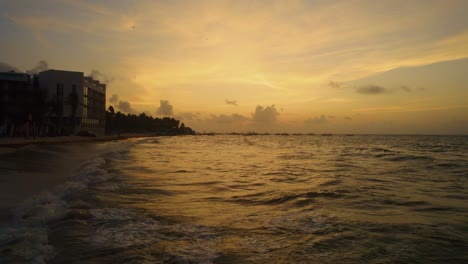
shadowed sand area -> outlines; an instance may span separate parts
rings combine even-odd
[[[120,144],[115,140],[126,139],[136,137],[144,137],[144,135],[124,135],[119,137],[115,136],[100,137],[94,138],[64,137],[33,139],[6,139],[4,138],[0,140],[0,223],[4,223],[9,220],[15,207],[22,202],[51,189],[66,181],[72,174],[78,170],[80,165],[84,162],[108,149],[109,145]]]
[[[65,136],[57,137],[40,137],[36,138],[10,137],[6,137],[0,138],[0,155],[6,152],[12,152],[3,147],[16,147],[28,145],[58,144],[67,143],[72,143],[87,142],[120,140],[124,139],[140,137],[147,137],[154,136],[151,134],[140,134],[126,133],[119,136],[115,135],[110,135],[94,137]]]

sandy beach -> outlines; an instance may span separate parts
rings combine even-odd
[[[150,134],[138,133],[127,133],[119,135],[109,135],[94,137],[67,136],[53,137],[39,137],[35,138],[29,137],[30,138],[18,137],[0,137],[0,155],[2,152],[1,148],[6,147],[19,147],[27,145],[57,144],[70,143],[88,142],[97,141],[104,141],[121,140],[130,138],[145,137],[150,137],[155,135]]]

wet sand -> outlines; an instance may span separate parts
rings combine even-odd
[[[94,137],[67,136],[53,137],[40,137],[36,138],[28,137],[30,138],[18,137],[0,137],[0,154],[6,152],[5,147],[9,148],[14,147],[19,147],[27,145],[34,145],[55,144],[72,143],[87,142],[104,141],[121,140],[130,138],[143,137],[150,137],[155,135],[150,134],[132,133],[125,133],[127,134],[115,135],[109,135]]]

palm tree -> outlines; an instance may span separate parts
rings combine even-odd
[[[109,107],[105,114],[106,126],[106,133],[110,134],[114,132],[115,120],[115,111],[113,107],[114,106],[109,106]]]

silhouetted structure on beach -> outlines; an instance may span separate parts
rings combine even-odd
[[[0,72],[0,136],[50,136],[73,135],[80,131],[91,131],[98,135],[107,134],[134,133],[153,133],[157,135],[190,135],[195,133],[191,128],[186,126],[178,120],[171,117],[155,118],[143,113],[139,115],[116,112],[111,105],[106,112],[106,85],[90,77],[86,77],[83,72],[55,70],[46,70],[32,76],[26,73],[6,72]]]
[[[56,70],[48,70],[39,73],[38,78],[39,84],[41,88],[47,91],[47,98],[51,106],[51,110],[48,115],[49,119],[54,126],[55,134],[60,135],[75,134],[81,130],[89,130],[99,134],[104,134],[105,129],[106,89],[106,84],[103,84],[91,77],[85,77],[83,72],[79,72]]]
[[[30,75],[26,73],[8,72],[0,72],[0,136],[51,136],[75,134],[81,130],[89,130],[101,135],[105,132],[106,85],[89,77],[85,77],[83,72],[79,72],[55,70],[47,70],[34,75]]]
[[[31,76],[25,73],[12,72],[0,72],[0,136],[25,136],[25,137],[38,135],[39,131],[44,127],[44,118],[48,110],[45,92],[39,87],[37,75]]]

